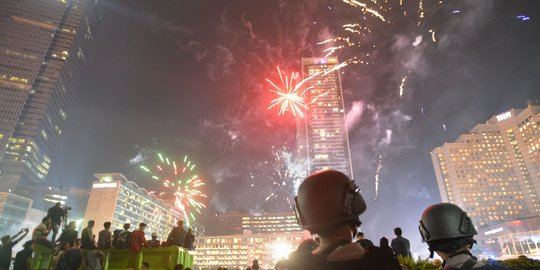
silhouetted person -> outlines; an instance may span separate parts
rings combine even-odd
[[[110,228],[111,230],[111,222],[106,222],[103,224],[104,228],[104,229],[99,232],[98,237],[99,235],[98,242],[98,248],[103,249],[108,249],[112,247],[112,234]]]
[[[123,226],[123,230],[120,231],[115,241],[115,248],[128,248],[129,246],[130,236],[131,232],[129,230],[131,226],[130,223],[125,223]]]
[[[396,236],[397,237],[393,239],[391,243],[391,247],[393,250],[396,256],[409,257],[411,257],[410,247],[410,243],[408,239],[402,237],[402,231],[400,227],[395,227],[394,232]]]
[[[13,247],[28,234],[29,230],[27,229],[22,229],[18,233],[12,236],[8,235],[3,236],[1,239],[2,245],[0,248],[0,269],[4,268],[2,269],[8,270],[11,264],[12,252]]]
[[[167,238],[167,241],[168,245],[172,245],[183,246],[186,234],[186,230],[184,228],[183,224],[183,220],[179,220],[178,222],[177,220],[177,226],[173,227]]]
[[[62,255],[59,261],[59,264],[62,270],[66,269],[69,270],[78,270],[82,262],[83,256],[83,251],[81,248],[81,239],[76,239],[74,243],[74,246],[71,247],[65,251],[63,257]]]
[[[159,248],[161,246],[161,242],[156,238],[158,237],[156,232],[153,232],[151,235],[152,240],[148,240],[148,246],[151,248]]]
[[[33,252],[32,248],[33,242],[31,239],[23,244],[23,250],[19,251],[16,255],[15,258],[14,266],[13,270],[30,270],[32,254]]]
[[[372,256],[360,245],[352,242],[361,223],[358,216],[366,210],[366,205],[355,183],[344,174],[334,170],[328,170],[315,173],[306,178],[300,185],[298,189],[298,194],[295,198],[295,210],[298,222],[302,228],[313,234],[317,234],[320,239],[320,245],[311,253],[299,260],[290,260],[288,270],[313,269],[331,269],[335,270],[350,269],[370,269],[401,270],[400,265],[396,262],[389,262]]]
[[[389,245],[389,241],[387,237],[381,237],[379,243],[379,248],[370,248],[371,255],[379,259],[380,260],[384,260],[390,263],[398,263],[398,262],[394,253],[392,249]]]
[[[89,220],[86,228],[84,228],[81,234],[81,248],[84,249],[92,249],[96,248],[95,237],[93,233],[93,228],[95,224],[95,220]]]
[[[191,228],[190,227],[186,233],[186,234],[184,242],[183,247],[189,250],[193,250],[194,249],[194,245],[193,247],[195,237],[193,233]]]
[[[257,259],[256,259],[252,261],[252,267],[251,265],[252,270],[259,270],[260,268],[259,269],[259,264]]]
[[[475,242],[473,238],[477,233],[471,220],[466,213],[459,206],[449,203],[439,203],[428,207],[423,213],[420,221],[419,228],[423,241],[427,242],[432,258],[435,251],[443,260],[443,270],[458,269],[472,269],[476,270],[499,269],[506,269],[505,267],[494,265],[487,265],[482,262],[477,260],[470,252]]]
[[[370,240],[365,238],[364,233],[362,232],[358,232],[356,236],[356,243],[360,244],[364,249],[369,249],[369,248],[374,246],[373,242]]]
[[[70,221],[72,222],[69,222],[65,229],[60,236],[58,240],[60,242],[64,241],[67,242],[72,246],[74,245],[74,241],[77,239],[78,235],[78,231],[74,230],[76,229],[76,222],[74,221]]]
[[[59,229],[62,223],[63,219],[66,215],[67,210],[63,208],[60,202],[57,202],[54,206],[48,209],[47,217],[48,215],[51,219],[51,228],[53,232],[51,242],[55,243],[56,241],[56,237],[58,234]]]

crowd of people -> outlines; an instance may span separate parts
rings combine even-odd
[[[142,248],[156,248],[175,245],[190,250],[194,249],[194,236],[191,229],[186,230],[182,220],[178,221],[164,241],[160,241],[156,232],[151,233],[151,240],[146,240],[145,231],[147,224],[140,223],[138,229],[130,231],[131,224],[127,223],[120,229],[111,232],[112,222],[104,222],[102,231],[99,231],[97,239],[94,230],[95,220],[89,220],[79,236],[75,220],[67,223],[63,231],[59,233],[60,226],[65,220],[65,207],[58,203],[49,209],[48,214],[32,231],[32,239],[23,243],[23,250],[17,252],[13,265],[13,270],[30,270],[34,244],[54,249],[53,270],[77,270],[84,263],[86,270],[99,270],[103,269],[104,254],[101,250],[114,248],[119,249],[129,249],[134,253],[141,252]],[[29,229],[25,228],[13,236],[6,235],[1,238],[0,255],[0,270],[9,270],[12,263],[13,247],[29,234]],[[144,262],[142,269],[148,269],[150,263]],[[177,265],[175,269],[184,270],[183,265]]]
[[[368,208],[355,183],[344,174],[333,170],[327,170],[310,175],[300,185],[295,200],[295,212],[299,225],[316,237],[300,244],[297,250],[291,253],[288,259],[278,262],[275,268],[280,270],[323,269],[341,270],[350,269],[370,269],[401,270],[406,268],[398,262],[397,256],[411,257],[409,240],[402,236],[402,229],[398,227],[394,229],[395,238],[391,240],[385,237],[380,238],[378,247],[357,230],[361,224],[360,215]],[[111,222],[105,222],[96,242],[93,229],[95,221],[90,220],[78,239],[78,233],[74,222],[70,222],[57,240],[55,229],[61,220],[55,219],[51,215],[62,212],[51,209],[48,216],[33,230],[32,239],[24,244],[24,249],[16,255],[14,269],[28,269],[32,243],[58,248],[55,254],[55,269],[77,269],[83,260],[83,249],[88,249],[85,260],[87,269],[102,269],[103,253],[99,249],[120,248],[129,248],[133,252],[140,252],[143,247],[155,248],[166,245],[174,245],[192,249],[194,237],[190,230],[186,231],[182,219],[170,232],[166,240],[160,243],[156,233],[152,233],[152,240],[145,240],[145,230],[148,224],[140,223],[137,230],[129,231],[131,224],[124,224],[123,229],[111,232]],[[456,269],[497,270],[506,268],[496,265],[488,265],[478,260],[470,253],[475,242],[474,237],[477,233],[467,213],[452,203],[439,203],[429,207],[422,213],[419,225],[419,231],[423,240],[427,244],[432,258],[435,252],[443,259],[442,269],[447,270]],[[29,229],[24,229],[15,235],[1,237],[2,245],[0,253],[0,270],[9,268],[11,261],[11,248],[27,235]],[[259,270],[258,260],[254,260],[249,270]],[[184,270],[183,265],[177,265],[174,269]],[[149,263],[143,263],[143,269],[149,269]],[[52,242],[47,238],[52,229]],[[58,203],[55,207],[61,207]]]

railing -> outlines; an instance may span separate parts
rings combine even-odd
[[[130,249],[106,249],[101,251],[104,253],[104,265],[103,270],[125,270],[131,267],[135,269],[140,269],[143,262],[148,262],[152,270],[172,270],[176,264],[181,264],[185,267],[192,267],[193,261],[193,255],[189,254],[187,250],[183,248],[175,246],[168,247],[152,248],[143,248],[141,252],[137,253],[133,253]],[[35,245],[32,261],[31,269],[38,270],[51,270],[53,263],[53,255],[55,250],[41,245]],[[83,261],[79,270],[86,270],[86,265],[85,260],[87,251],[84,251]]]

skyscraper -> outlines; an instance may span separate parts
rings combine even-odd
[[[513,110],[494,116],[485,123],[476,125],[469,133],[461,136],[454,142],[445,144],[434,149],[431,154],[439,189],[443,202],[451,202],[460,206],[469,213],[474,222],[479,226],[531,216],[540,215],[540,204],[539,200],[540,190],[540,106],[530,106],[521,110]]]
[[[20,1],[0,1],[0,32],[3,36],[0,40],[0,183],[0,191],[22,191],[18,187],[31,183],[36,184],[43,183],[49,171],[54,153],[67,118],[71,103],[78,86],[81,69],[87,59],[99,19],[96,14],[97,0],[20,0]]]
[[[297,118],[297,155],[306,165],[306,175],[320,170],[329,169],[338,170],[353,178],[347,129],[345,123],[344,103],[339,69],[332,70],[339,64],[336,56],[328,58],[302,58],[302,74],[304,79],[309,78],[305,84],[305,99],[309,108],[306,112],[304,118]]]

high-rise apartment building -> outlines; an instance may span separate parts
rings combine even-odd
[[[302,74],[304,79],[309,78],[304,84],[305,95],[304,97],[308,107],[304,118],[297,117],[297,157],[306,164],[306,175],[318,171],[326,169],[334,169],[342,172],[352,178],[353,176],[348,135],[345,121],[344,104],[340,73],[338,60],[335,56],[326,58],[302,58]]]
[[[24,196],[17,188],[26,185],[43,183],[49,171],[56,147],[68,116],[69,109],[78,86],[82,66],[86,62],[99,20],[96,13],[97,0],[21,0],[17,1],[0,1],[0,76],[0,183],[0,191],[14,191]]]
[[[468,212],[475,223],[480,226],[532,216],[540,215],[540,106],[530,106],[521,110],[513,110],[494,116],[485,123],[477,125],[467,134],[462,135],[454,142],[435,148],[431,153],[439,190],[443,202],[450,202],[458,205]]]

